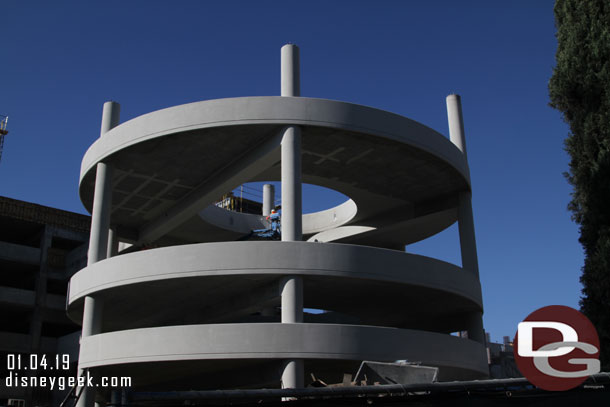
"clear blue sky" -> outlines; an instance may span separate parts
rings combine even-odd
[[[291,41],[301,47],[302,95],[354,102],[399,113],[447,134],[445,95],[455,92],[462,95],[485,312],[484,322],[494,341],[515,333],[517,323],[538,307],[559,303],[577,308],[581,287],[579,279],[583,256],[578,240],[578,230],[566,209],[571,189],[562,175],[569,161],[562,144],[569,130],[558,113],[548,106],[547,84],[553,70],[556,45],[552,1],[279,1],[105,1],[101,2],[4,0],[1,8],[2,22],[0,42],[0,114],[9,115],[9,130],[0,167],[0,195],[83,213],[77,194],[80,161],[87,148],[99,135],[102,102],[112,99],[122,104],[122,121],[157,109],[200,100],[226,97],[279,94],[280,46]],[[406,249],[460,264],[457,230],[454,226],[436,237]],[[308,193],[306,207],[326,206],[317,193]]]

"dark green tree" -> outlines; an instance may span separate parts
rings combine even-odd
[[[582,285],[581,310],[595,325],[600,337],[602,370],[610,372],[610,0],[556,0],[554,10],[556,22],[558,47],[556,55],[556,66],[549,84],[551,105],[563,113],[564,120],[569,124],[570,132],[564,144],[571,159],[566,177],[573,187],[572,199],[568,206],[573,218],[580,226],[580,242],[584,248],[585,258],[581,279]]]

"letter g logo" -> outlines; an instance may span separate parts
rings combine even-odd
[[[590,375],[600,372],[599,351],[599,341],[596,330],[589,320],[581,313],[571,308],[563,306],[548,306],[534,312],[518,325],[518,329],[514,341],[515,360],[520,371],[531,383],[545,390],[568,390],[578,386]]]

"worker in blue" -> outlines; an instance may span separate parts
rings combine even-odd
[[[271,229],[273,232],[277,232],[278,235],[281,235],[281,227],[280,216],[276,209],[272,209],[270,215],[265,218],[271,223]]]
[[[265,218],[269,223],[269,228],[253,230],[250,234],[239,240],[246,240],[252,236],[256,236],[261,238],[273,240],[281,240],[281,219],[280,215],[276,209],[272,209],[270,214]]]

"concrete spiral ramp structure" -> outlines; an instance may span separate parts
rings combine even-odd
[[[483,378],[488,374],[481,315],[482,303],[473,226],[469,171],[467,162],[459,96],[447,97],[451,139],[406,117],[364,106],[299,96],[298,47],[289,45],[282,47],[282,96],[233,98],[199,102],[163,109],[119,124],[119,105],[111,101],[104,105],[101,135],[83,157],[80,180],[80,199],[93,216],[88,266],[76,274],[70,282],[68,315],[83,326],[78,368],[109,376],[131,376],[136,389],[302,387],[311,372],[329,382],[340,381],[343,373],[353,373],[362,360],[391,361],[406,360],[439,367],[440,380]],[[250,181],[282,181],[282,241],[236,241],[245,233],[264,224],[262,216],[229,211],[212,205],[222,194]],[[404,246],[438,233],[457,221],[459,225],[463,267],[404,252]],[[301,182],[328,187],[350,197],[345,203],[318,213],[301,214]],[[118,240],[133,243],[131,253],[117,253]],[[90,406],[95,394],[87,388],[80,404]],[[303,313],[304,307],[327,311],[319,314]],[[467,331],[469,339],[449,335],[457,331]]]

